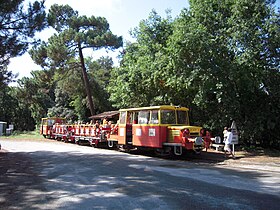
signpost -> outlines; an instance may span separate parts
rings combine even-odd
[[[234,145],[237,144],[238,144],[238,133],[235,121],[233,121],[231,127],[232,131],[231,131],[233,135],[232,140],[233,150],[233,154],[235,154]]]

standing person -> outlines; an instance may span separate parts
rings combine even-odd
[[[231,129],[230,127],[227,131],[226,138],[224,144],[225,142],[224,151],[225,157],[227,157],[227,152],[231,153],[229,154],[232,155],[233,159],[235,159],[234,153],[233,155],[231,148],[232,140],[233,135],[231,131]]]
[[[225,142],[227,137],[228,128],[226,127],[224,127],[223,134],[224,139],[223,142]]]

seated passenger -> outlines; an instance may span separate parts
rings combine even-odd
[[[111,134],[116,134],[117,136],[118,132],[119,120],[118,120],[116,124],[111,128]]]
[[[100,126],[98,121],[97,119],[93,127],[94,131],[94,135],[97,136],[100,134]]]
[[[103,126],[107,125],[108,123],[108,121],[106,117],[103,119]]]

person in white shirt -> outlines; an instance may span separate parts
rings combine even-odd
[[[223,132],[223,138],[224,136],[223,142],[225,142],[228,130],[227,126],[226,128],[225,126]]]
[[[224,142],[225,144],[224,149],[225,157],[227,157],[227,152],[229,152],[235,160],[235,157],[231,149],[232,139],[233,135],[230,127],[227,132],[225,142]]]

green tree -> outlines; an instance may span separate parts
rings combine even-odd
[[[86,108],[86,95],[83,90],[84,88],[82,81],[81,72],[79,69],[69,69],[61,68],[55,72],[53,79],[55,83],[55,106],[48,109],[48,116],[61,116],[65,117],[70,120],[75,121],[77,120],[88,121],[88,117],[90,114]],[[95,90],[95,94],[93,96],[93,101],[95,105],[97,113],[112,109],[112,108],[108,99],[108,94],[106,90],[109,80],[110,72],[113,67],[113,62],[111,58],[107,57],[102,57],[95,61],[90,58],[85,58],[85,63],[87,67],[90,80],[89,81],[91,85]]]
[[[107,92],[107,88],[109,84],[110,76],[110,74],[113,69],[113,62],[112,58],[108,57],[102,57],[96,60],[97,61],[91,61],[93,60],[89,59],[88,58],[86,62],[89,70],[90,82],[96,91],[96,93],[94,97],[93,98],[94,102],[96,105],[96,110],[98,113],[113,109],[109,100],[109,93]]]
[[[54,72],[48,71],[36,70],[31,72],[31,77],[23,77],[22,79],[18,80],[19,88],[16,94],[17,98],[21,101],[22,104],[26,105],[29,109],[33,118],[37,125],[41,123],[41,118],[47,116],[48,109],[54,105],[55,96],[54,91],[54,86],[52,77]]]
[[[95,108],[92,99],[91,86],[90,88],[89,80],[84,58],[83,49],[89,48],[95,50],[97,50],[103,47],[112,50],[122,46],[122,38],[112,34],[109,28],[109,25],[106,19],[102,17],[93,17],[79,16],[77,11],[75,11],[68,5],[63,5],[65,6],[55,4],[51,6],[48,16],[49,25],[55,29],[58,32],[50,38],[47,43],[43,43],[32,50],[31,54],[36,64],[45,65],[68,68],[67,69],[79,67],[81,71],[90,111],[92,115],[95,113]],[[77,63],[73,64],[76,60],[72,58],[77,58],[79,61],[78,66]]]
[[[55,106],[52,107],[48,109],[48,116],[51,117],[56,116],[65,117],[68,121],[72,121],[73,122],[77,120],[78,120],[77,113],[76,115],[75,111],[71,105],[71,99],[67,92],[57,87],[55,90]]]
[[[21,131],[26,130],[33,130],[35,127],[35,122],[31,115],[31,113],[27,104],[21,102],[25,101],[20,99],[19,99],[17,95],[18,88],[16,87],[12,87],[6,86],[1,89],[0,96],[0,121],[4,121],[8,123],[8,124],[12,124],[14,125],[14,129]]]
[[[16,77],[16,75],[13,75],[11,71],[8,71],[7,66],[3,66],[1,69],[0,74],[0,89],[4,89],[10,82],[14,81],[14,80]]]
[[[139,27],[134,32],[136,42],[127,45],[122,58],[120,67],[113,70],[109,88],[110,96],[114,106],[120,107],[150,105],[161,103],[173,103],[191,107],[193,119],[205,127],[212,130],[217,135],[225,125],[230,126],[232,119],[236,120],[242,141],[247,144],[260,142],[264,145],[274,145],[280,148],[279,141],[279,103],[279,46],[279,14],[273,8],[274,1],[227,0],[222,2],[217,0],[191,0],[189,9],[182,10],[180,16],[173,21],[164,21],[154,13],[150,15],[149,19],[140,23]]]
[[[110,95],[110,99],[116,107],[140,106],[144,106],[167,102],[172,102],[172,89],[168,87],[169,78],[166,70],[170,60],[168,55],[166,53],[166,49],[168,37],[172,34],[172,18],[168,15],[166,19],[162,18],[154,11],[152,11],[147,19],[140,22],[139,27],[135,28],[131,33],[136,40],[136,43],[128,43],[126,48],[123,54],[120,67],[113,70],[111,74],[111,80],[108,89]]]
[[[84,90],[81,73],[79,66],[76,68],[71,68],[69,69],[65,67],[56,70],[53,79],[55,83],[55,106],[49,109],[48,114],[50,116],[62,116],[73,121],[77,120],[77,118],[80,120],[85,121],[87,120],[87,116],[89,116],[88,110],[86,104],[87,104],[86,99],[86,94]]]
[[[237,1],[229,0],[222,2],[215,0],[198,1],[192,0],[190,3],[190,10],[182,13],[180,18],[175,22],[176,26],[173,36],[170,40],[169,48],[174,61],[174,69],[178,69],[183,68],[186,73],[185,77],[187,82],[185,87],[187,91],[192,90],[192,103],[196,105],[196,109],[195,116],[209,128],[215,130],[221,129],[224,125],[229,125],[232,119],[236,120],[240,130],[242,139],[246,143],[255,142],[263,140],[267,133],[272,132],[271,125],[275,126],[277,124],[273,123],[268,126],[268,122],[276,122],[279,111],[279,105],[271,102],[269,105],[265,102],[272,100],[272,96],[277,92],[268,92],[269,87],[267,81],[274,81],[273,84],[277,84],[273,78],[279,78],[279,33],[279,14],[276,14],[272,6],[275,1],[257,1],[241,0]],[[269,110],[273,110],[274,116],[271,115]]]
[[[12,75],[10,71],[9,73],[6,68],[9,63],[10,58],[18,56],[24,54],[27,50],[29,45],[33,42],[32,38],[34,37],[35,33],[44,29],[45,25],[45,20],[44,1],[35,1],[33,4],[29,3],[27,9],[24,8],[24,0],[14,0],[12,1],[0,1],[0,46],[1,44],[0,53],[0,84],[4,82],[4,81],[8,82]]]

